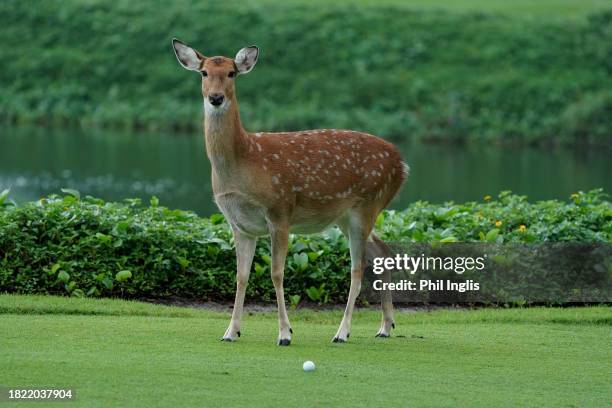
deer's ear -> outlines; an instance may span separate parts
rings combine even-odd
[[[173,38],[172,43],[173,49],[177,59],[181,65],[185,68],[189,70],[199,71],[201,67],[202,63],[205,58],[202,54],[178,40]]]
[[[256,63],[258,58],[259,50],[257,46],[253,45],[242,49],[237,53],[234,61],[238,70],[239,74],[245,74],[251,71],[254,67]]]

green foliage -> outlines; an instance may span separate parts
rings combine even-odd
[[[124,203],[111,203],[90,197],[81,198],[76,191],[65,191],[65,197],[53,196],[20,206],[8,205],[0,206],[0,292],[67,294],[75,296],[112,296],[135,297],[176,296],[205,299],[228,300],[233,299],[235,284],[235,256],[232,235],[221,214],[202,219],[193,213],[165,208],[154,198],[148,207],[141,206],[139,200],[128,200]],[[480,203],[434,205],[426,202],[417,202],[404,211],[386,211],[377,220],[377,231],[383,239],[402,243],[417,242],[612,242],[612,204],[604,199],[601,189],[589,192],[573,194],[569,202],[547,201],[528,203],[525,197],[502,192],[496,200],[488,198]],[[285,288],[292,305],[296,306],[302,298],[321,303],[344,300],[348,294],[350,261],[347,242],[338,229],[334,228],[322,234],[307,236],[291,236],[286,267]],[[274,300],[274,289],[270,277],[269,240],[261,239],[258,243],[247,294],[249,300]]]
[[[602,191],[598,189],[586,193],[580,192],[571,195],[569,203],[552,200],[529,203],[525,196],[514,195],[507,191],[500,193],[496,200],[488,196],[484,197],[484,202],[470,202],[463,204],[448,203],[437,205],[424,202],[416,202],[405,211],[386,211],[384,220],[379,227],[381,238],[392,241],[403,242],[476,242],[610,242],[612,238],[612,204],[606,200]]]
[[[259,64],[253,73],[236,81],[245,125],[250,129],[272,130],[322,127],[355,128],[387,137],[453,141],[494,141],[611,144],[610,103],[611,71],[612,11],[598,11],[588,19],[542,15],[536,19],[472,12],[413,11],[400,5],[358,7],[323,3],[288,7],[280,4],[183,0],[159,6],[123,0],[115,2],[48,1],[35,3],[11,0],[0,3],[0,65],[0,120],[16,122],[80,123],[84,125],[192,129],[201,127],[200,77],[179,67],[170,48],[170,38],[177,36],[209,55],[232,55],[246,44],[256,43],[263,49]]]

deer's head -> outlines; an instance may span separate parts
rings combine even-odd
[[[198,51],[188,46],[177,39],[173,39],[172,43],[175,54],[180,64],[186,69],[198,72],[202,75],[202,91],[206,114],[219,114],[225,112],[234,98],[235,94],[234,80],[239,75],[248,73],[253,69],[257,61],[259,51],[257,46],[246,47],[240,50],[234,59],[221,56],[207,57]]]

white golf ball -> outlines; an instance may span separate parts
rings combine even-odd
[[[303,370],[307,372],[314,371],[315,369],[315,364],[311,361],[307,361],[303,363]]]

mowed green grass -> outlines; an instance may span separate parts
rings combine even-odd
[[[498,310],[450,310],[396,314],[397,329],[391,339],[373,338],[379,323],[379,312],[372,310],[356,312],[349,344],[330,344],[342,311],[299,311],[291,313],[295,342],[288,348],[275,346],[277,326],[275,313],[246,313],[240,341],[233,343],[219,342],[230,317],[225,313],[121,301],[1,295],[0,302],[0,387],[70,387],[76,390],[77,399],[69,406],[145,406],[149,407],[266,406],[540,406],[563,407],[608,406],[612,399],[612,308],[606,307],[557,309],[543,308]],[[313,359],[317,366],[316,372],[303,373],[302,362]],[[18,406],[40,407],[40,403],[14,403]]]

